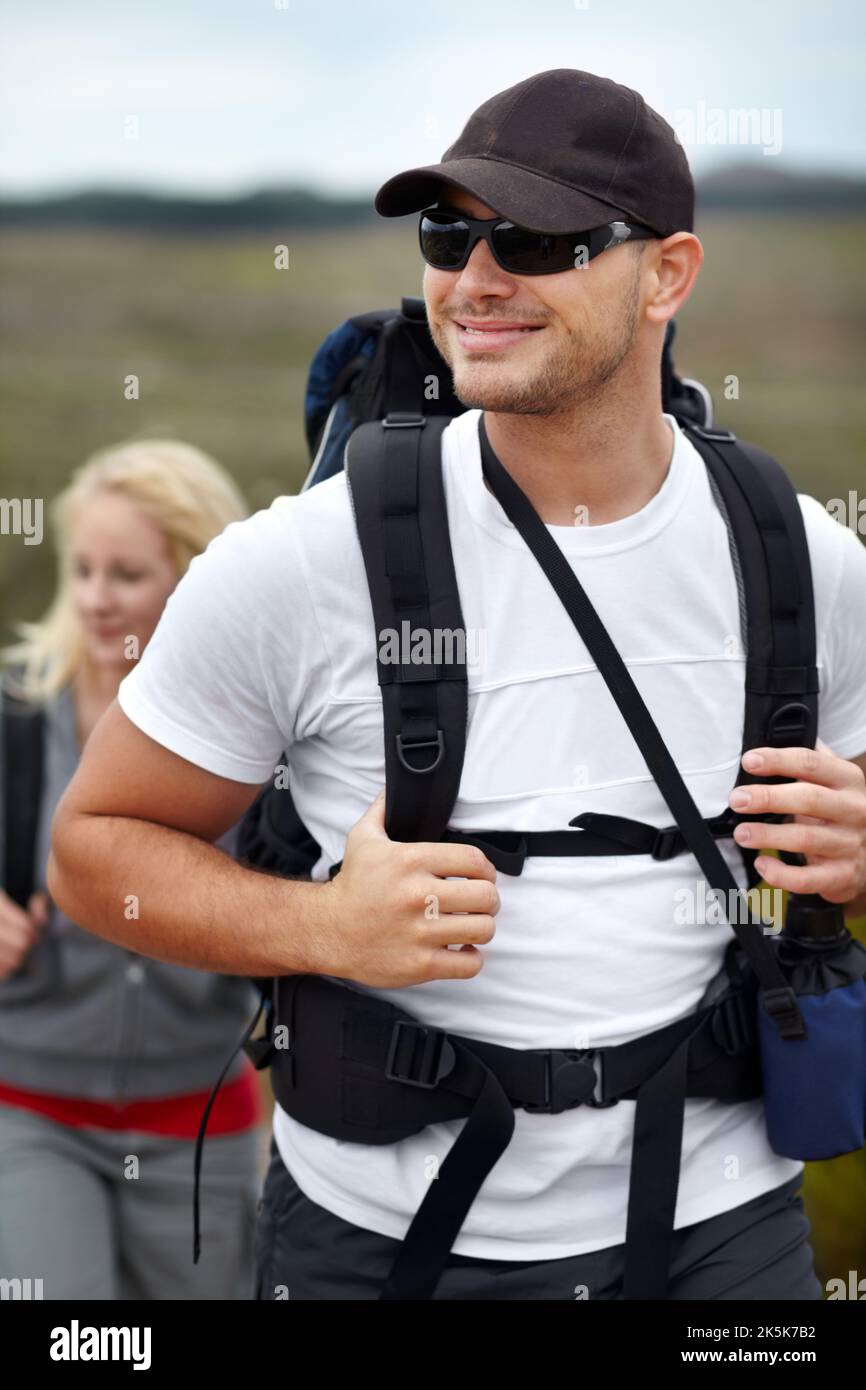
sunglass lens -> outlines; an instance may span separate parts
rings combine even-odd
[[[422,254],[429,264],[439,269],[453,269],[458,267],[465,253],[469,236],[469,230],[466,223],[458,219],[437,218],[426,215],[420,221],[420,238]]]
[[[493,231],[493,239],[496,250],[503,264],[515,274],[528,274],[551,273],[572,268],[574,263],[570,237],[539,234],[509,223],[503,223]]]

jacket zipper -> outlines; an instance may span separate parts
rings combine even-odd
[[[119,1035],[114,1066],[114,1079],[112,1087],[113,1101],[119,1108],[127,1103],[128,1072],[138,1050],[140,1041],[143,992],[146,976],[145,966],[141,958],[134,952],[127,950],[125,954],[127,958],[123,970],[120,1006],[121,1010]]]

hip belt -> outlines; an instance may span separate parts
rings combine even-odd
[[[514,1049],[429,1026],[389,1003],[318,975],[279,978],[267,1037],[244,1044],[257,1068],[271,1066],[275,1100],[296,1121],[343,1141],[377,1145],[397,1142],[434,1123],[467,1119],[411,1222],[380,1297],[387,1300],[430,1299],[458,1233],[481,1186],[513,1137],[515,1108],[554,1115],[581,1105],[601,1109],[629,1099],[636,1103],[627,1221],[624,1292],[626,1298],[665,1298],[678,1185],[685,1099],[705,1096],[729,1102],[753,1099],[762,1094],[755,1011],[755,983],[740,967],[735,943],[731,943],[719,996],[686,1017],[642,1037],[620,1045],[590,1049]]]

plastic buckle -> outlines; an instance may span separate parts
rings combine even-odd
[[[800,1011],[794,991],[790,986],[761,990],[760,996],[761,1004],[770,1018],[775,1022],[782,1039],[797,1039],[806,1037],[806,1027]]]
[[[591,1097],[584,1102],[589,1108],[598,1109],[609,1108],[619,1103],[619,1097],[601,1101],[600,1097],[604,1089],[603,1053],[599,1051],[589,1051],[584,1055],[590,1059],[596,1073],[597,1081]]]
[[[555,1114],[585,1104],[593,1108],[605,1108],[616,1101],[603,1102],[595,1100],[596,1091],[601,1087],[601,1076],[600,1063],[598,1073],[592,1061],[586,1060],[595,1057],[595,1053],[591,1051],[545,1049],[545,1098],[541,1104],[525,1103],[522,1108],[530,1113],[546,1113]],[[577,1087],[568,1085],[568,1079],[580,1081]],[[591,1076],[593,1084],[587,1088]]]
[[[444,1031],[413,1022],[398,1020],[394,1024],[384,1073],[388,1079],[426,1089],[432,1089],[454,1069],[457,1054]],[[410,1040],[407,1071],[397,1070],[397,1055],[402,1042],[401,1029],[420,1035]]]
[[[651,851],[651,857],[655,860],[669,860],[677,854],[682,847],[682,836],[678,826],[673,826],[657,830]]]
[[[444,757],[445,747],[444,735],[441,729],[437,729],[436,738],[412,742],[405,742],[401,733],[396,735],[397,756],[400,763],[406,771],[419,775],[425,775],[435,770],[441,763]],[[404,754],[404,749],[412,751],[433,746],[438,749],[436,757],[429,765],[421,767],[415,767],[408,763]]]

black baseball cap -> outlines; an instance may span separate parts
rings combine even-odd
[[[393,217],[421,210],[438,200],[447,181],[479,199],[501,216],[535,232],[558,234],[600,226],[614,218],[644,224],[661,236],[693,229],[694,187],[685,154],[671,126],[633,89],[584,71],[562,68],[539,73],[489,98],[470,117],[460,135],[437,164],[407,170],[385,181],[373,201],[379,215]]]

